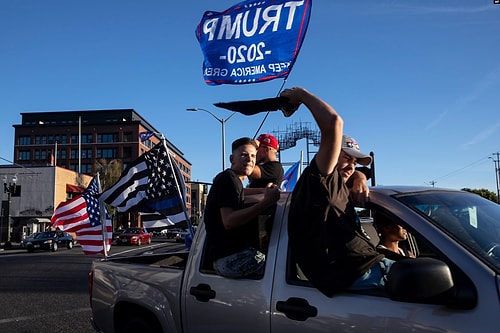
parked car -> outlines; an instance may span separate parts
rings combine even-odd
[[[122,233],[117,236],[116,241],[117,245],[137,245],[139,246],[143,244],[150,244],[152,240],[152,234],[148,232],[145,228],[135,227],[125,229]]]
[[[60,230],[53,231],[49,231],[41,232],[37,234],[26,242],[25,247],[28,252],[32,252],[36,250],[49,250],[55,252],[62,246],[67,248],[72,249],[74,245],[74,238],[69,234]]]
[[[174,228],[168,228],[161,230],[161,236],[165,237],[168,239],[175,239],[178,233],[182,231],[182,229]]]
[[[186,238],[186,237],[189,233],[190,232],[184,230],[182,231],[178,231],[175,236],[175,241],[178,243],[184,243]]]
[[[119,235],[125,231],[125,229],[119,229],[115,230],[112,234],[112,240],[115,241],[117,239],[118,235]]]
[[[23,248],[26,248],[27,243],[29,242],[37,236],[41,232],[34,232],[25,238],[20,242],[20,246]]]

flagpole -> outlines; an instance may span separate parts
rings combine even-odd
[[[187,209],[185,201],[185,196],[181,193],[181,189],[178,182],[175,171],[173,173],[176,186],[178,193],[182,200],[181,199],[182,206],[184,213],[188,226],[191,237],[194,237],[194,230],[191,221],[187,212]],[[166,150],[167,150],[167,154],[171,167],[174,168],[174,166],[171,158],[170,153],[170,152],[166,143],[166,139],[162,133],[160,133],[163,145],[164,145]],[[179,176],[183,176],[180,173]]]
[[[104,260],[107,260],[108,255],[107,244],[107,232],[106,213],[105,204],[102,200],[98,200],[99,202],[99,206],[101,225],[102,229],[103,249]],[[99,194],[103,192],[102,191],[100,180],[100,174],[98,171],[96,177],[97,175],[98,190]]]
[[[301,149],[300,161],[298,171],[297,181],[300,176],[302,172],[303,156],[303,152]]]

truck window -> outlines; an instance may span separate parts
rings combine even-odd
[[[267,215],[259,215],[255,222],[253,222],[258,224],[259,236],[259,241],[258,250],[263,253],[267,255],[269,244],[269,240],[273,222],[274,218],[275,207],[271,213]],[[215,275],[217,274],[213,268],[212,262],[210,262],[205,254],[206,252],[206,239],[205,239],[201,256],[199,271],[205,274],[211,274]],[[253,278],[259,279],[263,276],[250,277]]]

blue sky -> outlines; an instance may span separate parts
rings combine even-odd
[[[492,0],[313,0],[310,23],[302,48],[285,87],[302,86],[329,102],[345,120],[344,132],[357,139],[363,151],[375,153],[377,185],[406,184],[455,188],[486,188],[496,193],[493,153],[500,152],[500,5],[494,5]],[[202,54],[194,31],[206,10],[223,11],[239,1],[93,0],[19,0],[0,2],[0,165],[13,158],[14,124],[20,124],[22,112],[133,108],[178,147],[192,164],[192,180],[209,181],[221,170],[221,124],[205,112],[185,112],[186,108],[195,107],[207,109],[224,119],[232,113],[212,105],[217,102],[275,97],[284,81],[276,80],[258,84],[207,86],[202,79]],[[248,117],[237,114],[226,122],[226,153],[235,138],[254,135],[264,119],[264,114]],[[283,131],[299,122],[315,126],[307,108],[302,107],[289,119],[278,112],[270,113],[259,132]],[[307,153],[305,141],[301,139],[295,148],[281,151],[282,163],[294,162]]]

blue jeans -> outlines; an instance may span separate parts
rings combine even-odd
[[[374,265],[365,273],[355,281],[349,289],[354,290],[362,290],[373,289],[377,288],[384,289],[387,275],[389,272],[390,268],[395,261],[387,258],[383,258],[383,259]]]
[[[238,278],[254,274],[261,275],[264,273],[265,261],[266,255],[253,248],[247,248],[247,249],[229,256],[218,259],[214,261],[213,266],[215,270],[219,275],[230,278]]]

